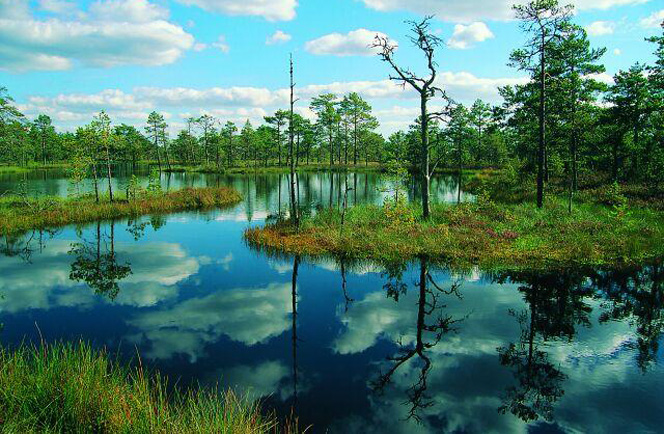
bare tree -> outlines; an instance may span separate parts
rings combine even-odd
[[[296,186],[296,180],[294,150],[294,134],[295,130],[294,119],[294,105],[296,101],[294,97],[294,93],[295,85],[294,81],[293,62],[292,53],[290,56],[290,102],[289,125],[289,155],[290,177],[290,191],[291,213],[291,217],[296,225],[298,225],[298,209],[296,193],[295,194]]]
[[[430,159],[431,144],[429,138],[429,122],[446,117],[449,113],[452,102],[443,89],[435,85],[438,66],[434,58],[436,49],[444,45],[443,40],[432,33],[430,26],[431,16],[427,16],[420,22],[408,21],[411,27],[412,36],[409,36],[410,41],[425,54],[429,77],[419,77],[409,69],[398,66],[393,58],[397,45],[384,36],[377,34],[372,47],[380,49],[379,55],[383,61],[387,62],[396,73],[396,76],[389,76],[390,80],[394,80],[404,86],[409,85],[420,94],[421,143],[420,167],[422,178],[422,198],[423,218],[428,219],[430,215],[429,193],[430,187],[430,179],[440,159],[432,165]],[[428,112],[428,102],[437,95],[441,97],[444,102],[444,108],[437,112]]]

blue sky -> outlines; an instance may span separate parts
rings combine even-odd
[[[464,103],[479,98],[499,103],[496,86],[524,81],[523,74],[506,66],[508,54],[525,40],[512,16],[509,0],[173,0],[0,0],[0,86],[6,86],[29,117],[47,112],[61,130],[89,122],[95,112],[105,108],[115,121],[142,126],[151,110],[163,111],[173,131],[182,126],[184,118],[208,113],[225,120],[261,122],[262,117],[287,104],[287,65],[289,52],[295,56],[300,112],[308,116],[308,99],[317,93],[358,91],[374,106],[384,134],[406,126],[416,113],[417,102],[411,92],[400,90],[386,80],[390,71],[366,46],[378,31],[399,43],[398,61],[417,70],[423,65],[421,55],[408,45],[406,20],[416,20],[427,14],[434,14],[433,28],[448,44],[438,55],[442,84],[453,98]],[[634,63],[652,61],[652,47],[644,38],[662,31],[656,25],[664,19],[664,4],[659,0],[575,0],[577,23],[587,28],[594,46],[608,48],[604,61],[609,75]]]

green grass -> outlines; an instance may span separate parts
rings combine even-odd
[[[341,227],[341,212],[336,209],[327,209],[303,221],[298,231],[287,221],[248,229],[244,234],[251,246],[285,253],[315,256],[322,255],[337,255],[354,259],[387,262],[412,259],[421,256],[452,266],[478,265],[484,269],[521,267],[536,268],[587,265],[620,265],[638,263],[664,255],[664,214],[657,210],[616,208],[592,204],[579,204],[570,215],[564,201],[551,199],[542,210],[531,204],[499,205],[485,200],[457,205],[435,205],[432,209],[432,218],[428,221],[420,221],[418,205],[390,206],[385,207],[366,205],[350,208],[347,212],[345,225]]]
[[[61,343],[37,347],[24,346],[11,350],[0,347],[0,431],[4,433],[53,433],[57,432],[80,433],[86,432],[107,433],[260,433],[276,431],[276,418],[262,416],[258,404],[239,397],[231,391],[221,392],[215,389],[197,388],[187,391],[168,387],[167,379],[156,373],[146,372],[139,363],[134,367],[117,362],[104,351],[95,350],[85,343]]]
[[[170,170],[165,168],[162,170],[166,172],[212,173],[227,174],[251,174],[288,173],[290,169],[288,165],[279,166],[273,165],[266,167],[260,164],[254,167],[251,163],[246,163],[246,165],[241,167],[222,167],[218,169],[214,164],[196,166],[179,164],[173,165]],[[327,163],[319,163],[301,164],[295,169],[299,172],[336,171],[371,172],[383,171],[383,167],[379,163],[371,162],[367,166],[363,162],[356,165],[348,164],[335,164],[331,166]]]
[[[22,173],[27,172],[31,170],[52,169],[58,168],[59,169],[66,168],[70,167],[69,163],[63,162],[49,163],[45,165],[41,163],[31,162],[27,166],[5,165],[0,165],[0,173]]]
[[[162,214],[181,211],[216,208],[234,205],[241,200],[240,194],[232,188],[227,187],[187,188],[165,193],[144,193],[129,201],[117,194],[113,203],[109,202],[107,198],[101,198],[99,204],[91,197],[65,199],[51,196],[32,198],[26,198],[18,196],[9,196],[0,198],[0,235],[14,235],[33,229],[42,229],[62,226],[70,224],[85,223],[100,220],[108,220],[152,214]]]
[[[30,170],[30,168],[19,166],[14,166],[0,165],[0,174],[7,173],[11,174],[12,173],[22,173],[26,172]]]

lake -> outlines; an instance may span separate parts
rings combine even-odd
[[[294,407],[302,425],[313,424],[311,432],[356,433],[468,432],[659,432],[664,423],[664,379],[661,332],[664,327],[664,266],[655,263],[618,271],[596,269],[489,273],[478,269],[449,270],[424,261],[404,264],[351,263],[343,260],[269,256],[244,244],[242,232],[288,206],[286,175],[244,175],[224,176],[175,173],[161,177],[163,188],[232,184],[246,199],[231,209],[98,223],[33,233],[0,242],[0,340],[12,346],[25,341],[88,340],[130,359],[139,354],[144,362],[182,384],[220,384],[263,399],[265,407],[287,416]],[[390,181],[380,174],[301,174],[299,196],[309,207],[336,205],[347,182],[350,203],[380,203],[390,189]],[[68,181],[53,173],[34,177],[28,174],[26,188],[32,194],[68,194]],[[452,178],[436,178],[432,189],[437,201],[456,201],[458,187]],[[18,189],[16,175],[0,177],[0,191]],[[416,195],[416,184],[409,182],[409,195]],[[128,178],[118,175],[119,186]]]

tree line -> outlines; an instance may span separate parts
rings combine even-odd
[[[103,111],[94,121],[71,132],[57,132],[47,114],[30,121],[16,108],[6,89],[0,87],[0,164],[28,165],[88,159],[94,167],[121,162],[155,161],[161,168],[180,164],[201,165],[220,170],[231,167],[290,166],[289,140],[292,132],[294,167],[310,163],[354,165],[395,162],[410,167],[422,176],[422,200],[427,203],[429,178],[440,168],[510,167],[522,176],[535,178],[538,206],[543,204],[545,185],[553,180],[569,186],[570,196],[579,188],[579,176],[603,176],[604,182],[645,182],[659,187],[664,176],[664,35],[650,37],[656,61],[649,64],[638,63],[615,74],[610,83],[598,78],[606,75],[601,60],[607,49],[592,47],[584,29],[573,22],[573,6],[561,6],[557,0],[534,0],[524,5],[513,6],[526,40],[510,54],[509,65],[529,75],[527,83],[498,88],[504,102],[492,105],[479,99],[470,105],[459,104],[439,84],[437,56],[444,43],[430,28],[431,17],[411,24],[411,43],[422,52],[428,75],[417,76],[410,67],[399,65],[395,59],[396,47],[386,38],[377,37],[374,45],[395,74],[392,79],[415,90],[420,96],[420,114],[408,129],[391,134],[387,139],[375,131],[379,125],[370,104],[355,92],[341,96],[328,93],[312,98],[309,108],[316,115],[313,121],[289,110],[278,110],[256,127],[248,121],[241,126],[209,115],[186,119],[186,126],[172,139],[164,115],[152,111],[142,128],[124,124],[111,127],[98,119],[109,117]]]
[[[207,114],[186,119],[184,128],[174,137],[170,137],[168,124],[163,114],[155,111],[149,114],[143,128],[125,124],[117,125],[111,128],[106,143],[97,118],[108,118],[108,114],[103,111],[89,123],[71,132],[57,132],[49,115],[43,114],[31,121],[16,108],[6,88],[0,88],[0,163],[24,166],[69,162],[77,158],[99,159],[107,150],[113,163],[127,163],[136,164],[142,161],[155,161],[161,169],[171,169],[174,164],[202,165],[219,170],[237,166],[254,167],[285,166],[289,165],[288,141],[290,118],[289,111],[280,109],[270,116],[265,116],[263,125],[254,126],[248,119],[242,126]],[[294,163],[296,167],[302,164],[320,163],[358,165],[381,160],[384,143],[382,136],[374,131],[380,126],[372,113],[372,106],[358,94],[353,92],[343,96],[328,93],[312,98],[311,109],[317,116],[317,121],[313,122],[297,113],[293,113]],[[102,159],[93,162],[101,164]]]

